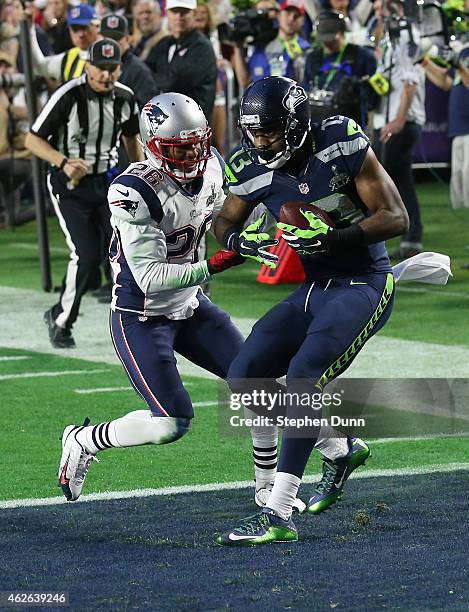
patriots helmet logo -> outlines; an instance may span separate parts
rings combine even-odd
[[[158,130],[161,125],[170,117],[162,111],[159,107],[151,103],[148,103],[143,107],[142,112],[148,132],[154,135],[157,135]]]
[[[284,97],[282,101],[283,106],[289,111],[294,111],[295,108],[303,102],[307,100],[307,96],[305,90],[300,86],[295,84],[290,87],[287,93]]]

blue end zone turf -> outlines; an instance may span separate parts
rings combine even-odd
[[[193,494],[0,511],[0,590],[69,591],[72,609],[218,610],[228,608],[248,610],[306,609],[313,610],[373,610],[385,608],[409,610],[467,610],[469,587],[467,510],[468,472],[392,477],[350,481],[343,502],[321,516],[297,516],[296,523],[302,540],[296,544],[281,544],[251,548],[223,548],[214,544],[215,533],[233,526],[233,520],[255,511],[249,490]],[[309,488],[305,486],[302,494],[307,495]]]

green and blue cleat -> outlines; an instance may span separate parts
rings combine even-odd
[[[307,505],[307,512],[314,514],[319,514],[327,509],[333,504],[341,499],[344,485],[347,480],[354,470],[364,464],[370,455],[370,449],[367,444],[358,438],[349,438],[349,444],[351,448],[349,455],[342,459],[333,461],[323,457],[323,475]]]
[[[221,545],[228,546],[248,546],[266,544],[274,542],[289,542],[298,540],[298,535],[297,530],[291,518],[288,520],[281,519],[274,511],[269,508],[265,508],[259,513],[242,519],[239,525],[230,531],[221,535],[216,538],[216,542]]]

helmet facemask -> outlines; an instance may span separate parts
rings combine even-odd
[[[147,153],[148,157],[154,162],[157,167],[161,169],[170,176],[181,182],[187,182],[203,175],[206,169],[207,163],[211,156],[211,137],[212,133],[210,127],[203,130],[181,131],[179,138],[166,138],[156,136],[148,141],[146,145]],[[179,154],[176,150],[177,147],[189,147],[198,153],[193,159],[179,159]]]
[[[292,153],[301,147],[305,141],[308,131],[299,129],[298,122],[295,118],[293,113],[290,113],[286,119],[268,124],[261,124],[258,116],[241,116],[239,124],[242,134],[242,146],[254,163],[265,166],[270,169],[277,169],[282,167],[285,163],[291,159]],[[265,147],[259,147],[255,146],[255,135],[256,131],[269,132],[278,132],[278,137],[273,140]],[[284,147],[279,151],[272,150],[272,146],[281,140],[284,140]]]

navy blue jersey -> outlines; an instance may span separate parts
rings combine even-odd
[[[281,206],[288,201],[301,201],[314,204],[328,213],[338,229],[357,223],[372,214],[359,197],[354,180],[360,171],[370,144],[368,139],[354,120],[341,116],[334,116],[312,126],[312,149],[306,166],[297,177],[281,170],[270,170],[264,166],[254,164],[240,146],[233,150],[225,167],[226,180],[230,192],[255,206],[262,202],[278,221]],[[341,253],[321,253],[301,259],[308,279],[333,278],[361,273],[390,272],[391,268],[385,247],[382,242]]]

